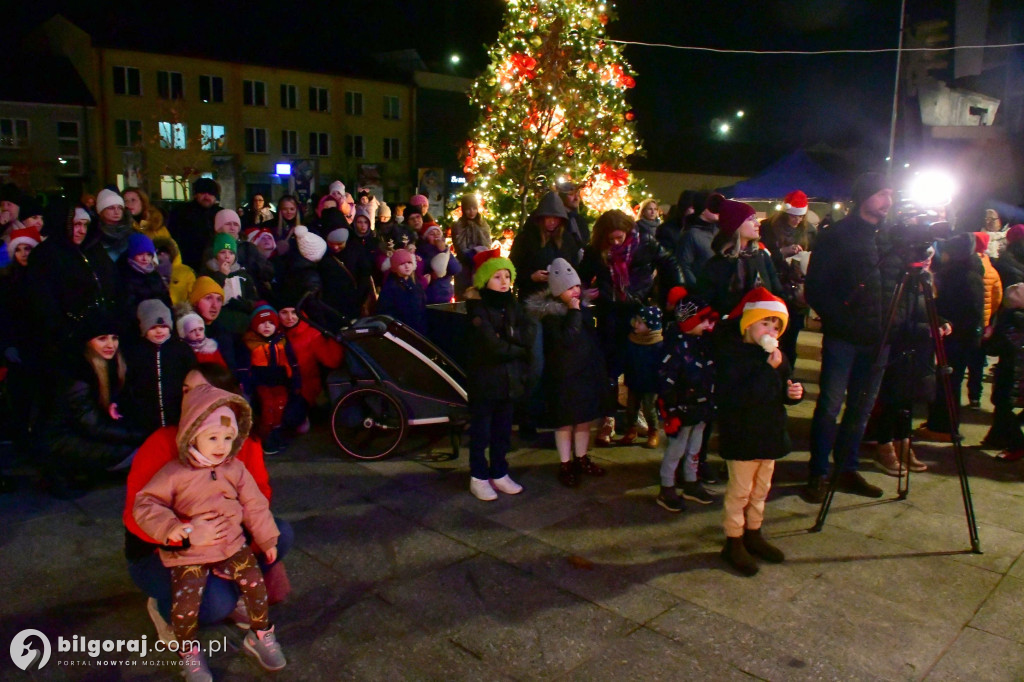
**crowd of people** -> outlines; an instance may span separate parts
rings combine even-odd
[[[303,319],[303,300],[322,306],[344,324],[372,314],[389,315],[430,338],[429,304],[466,301],[470,492],[484,502],[523,491],[507,467],[514,425],[524,443],[542,427],[553,429],[560,484],[570,487],[607,472],[591,455],[591,448],[634,444],[664,449],[657,504],[672,513],[717,499],[704,485],[725,479],[723,559],[745,576],[758,572],[757,558],[779,563],[785,556],[760,533],[775,460],[790,452],[785,407],[803,398],[803,386],[794,379],[799,335],[809,315],[819,317],[823,334],[820,394],[813,414],[806,501],[822,502],[834,457],[838,490],[873,498],[883,494],[857,471],[865,430],[878,442],[875,464],[890,476],[928,468],[910,448],[910,437],[946,442],[957,437],[957,417],[933,378],[935,341],[920,291],[898,300],[889,333],[883,337],[892,291],[912,260],[934,290],[951,377],[952,404],[959,406],[965,374],[970,408],[979,408],[987,355],[999,357],[993,393],[994,422],[985,442],[1008,461],[1024,458],[1024,436],[1015,410],[1024,402],[1024,224],[1004,228],[997,214],[981,231],[945,235],[931,245],[906,244],[887,223],[894,195],[884,176],[868,172],[854,183],[851,214],[822,230],[809,222],[807,194],[796,189],[763,221],[752,206],[715,193],[684,191],[663,221],[657,202],[605,212],[589,224],[576,185],[562,182],[541,198],[505,256],[494,240],[477,197],[465,195],[450,229],[430,215],[426,197],[418,195],[393,210],[368,192],[350,193],[336,180],[307,212],[295,196],[279,197],[275,213],[258,193],[242,211],[219,206],[219,184],[203,177],[192,186],[192,198],[165,217],[141,189],[106,187],[81,205],[41,207],[11,184],[0,189],[3,274],[0,285],[9,438],[41,466],[43,483],[54,496],[74,496],[101,482],[128,479],[124,517],[129,573],[145,594],[161,638],[187,643],[200,625],[230,617],[251,627],[243,647],[270,671],[286,665],[267,610],[290,590],[281,559],[292,544],[291,527],[270,513],[271,490],[263,456],[280,452],[324,412],[324,375],[345,363],[342,345]],[[198,648],[181,652],[190,679],[210,679]],[[930,401],[926,423],[913,434],[912,404]],[[706,461],[714,424],[724,471]],[[627,392],[619,422],[621,384]]]

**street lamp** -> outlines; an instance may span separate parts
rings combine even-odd
[[[726,135],[731,131],[731,126],[727,123],[721,123],[718,129],[720,134]]]
[[[457,54],[452,54],[450,57],[450,63],[454,65],[456,65],[460,63],[461,59],[461,57]]]
[[[738,110],[736,113],[736,117],[739,118],[743,118],[745,114],[746,113],[742,110]]]

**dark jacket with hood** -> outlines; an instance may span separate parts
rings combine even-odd
[[[1008,244],[999,257],[991,262],[998,273],[1004,290],[1013,284],[1024,283],[1024,241],[1017,241]]]
[[[97,230],[91,226],[85,240],[81,246],[74,244],[71,237],[71,227],[75,211],[72,207],[67,218],[67,231],[63,234],[55,234],[35,248],[30,255],[26,274],[29,285],[38,337],[55,350],[68,344],[79,322],[91,311],[100,308],[115,312],[121,295],[117,270],[102,247],[97,245]]]
[[[466,309],[469,322],[469,333],[465,344],[473,350],[467,354],[467,387],[470,400],[517,400],[525,395],[529,377],[531,350],[536,332],[535,324],[530,320],[512,292],[502,293],[485,289],[481,291],[471,288],[466,292]]]
[[[561,257],[575,267],[579,265],[585,243],[568,230],[568,214],[562,201],[557,193],[549,192],[542,198],[538,207],[532,214],[514,241],[509,257],[517,271],[516,287],[520,299],[524,300],[534,293],[548,289],[546,282],[534,282],[531,277],[534,272],[547,269],[551,262]],[[565,227],[562,232],[561,245],[556,244],[553,239],[543,244],[541,219],[546,216],[552,216],[562,219]]]
[[[781,297],[784,292],[769,254],[758,242],[753,242],[736,258],[718,253],[708,261],[699,276],[695,290],[708,301],[714,310],[723,315],[728,315],[748,292],[760,286]]]

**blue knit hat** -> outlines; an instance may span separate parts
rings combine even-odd
[[[133,231],[129,237],[127,254],[129,258],[133,258],[138,255],[143,253],[156,254],[156,249],[153,242],[149,237],[142,233]]]
[[[646,306],[640,308],[634,319],[639,319],[643,321],[649,330],[654,331],[658,331],[662,329],[662,314],[660,309],[656,306]]]

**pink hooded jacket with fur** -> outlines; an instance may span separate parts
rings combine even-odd
[[[258,549],[264,551],[276,546],[279,531],[269,510],[269,504],[250,473],[234,458],[251,428],[251,411],[245,400],[239,396],[207,385],[193,387],[185,396],[177,435],[178,459],[165,465],[137,495],[132,513],[142,529],[153,538],[164,539],[177,524],[203,512],[214,511],[228,517],[232,523],[227,537],[217,544],[174,551],[160,550],[161,562],[166,566],[209,564],[224,560],[238,552],[245,543],[243,526],[249,530]],[[221,464],[213,467],[194,467],[188,455],[188,448],[203,421],[212,412],[225,404],[235,411],[239,431],[230,454]]]

